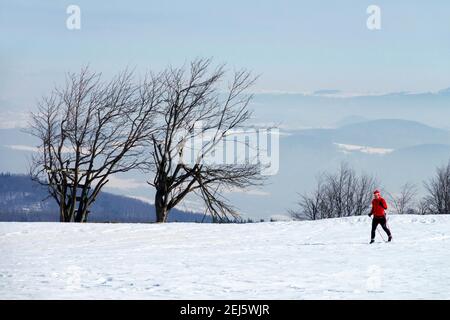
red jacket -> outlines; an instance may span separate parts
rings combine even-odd
[[[387,209],[387,205],[385,199],[380,197],[379,199],[373,199],[372,202],[372,208],[371,212],[374,216],[375,217],[384,217],[385,215],[385,210]]]

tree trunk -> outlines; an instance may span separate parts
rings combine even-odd
[[[60,206],[60,222],[66,222],[65,219],[65,214],[63,206]]]
[[[69,222],[67,219],[66,205],[65,190],[63,187],[63,191],[60,193],[59,198],[59,204],[60,218],[60,222]]]
[[[158,190],[156,193],[155,198],[155,204],[156,218],[156,222],[161,223],[166,222],[169,211],[166,204],[164,200],[164,194],[163,192]]]
[[[85,216],[84,211],[83,209],[78,209],[76,212],[76,213],[75,217],[74,222],[86,222],[86,220],[87,220]]]
[[[83,198],[79,203],[78,205],[78,209],[76,211],[75,222],[86,222],[87,220],[86,212],[87,210],[87,199]]]

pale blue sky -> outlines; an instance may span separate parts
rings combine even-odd
[[[21,107],[34,101],[56,83],[61,83],[64,71],[77,71],[81,66],[89,63],[93,69],[110,74],[126,66],[136,66],[140,68],[161,68],[170,63],[177,65],[195,57],[214,57],[217,62],[227,62],[231,68],[247,67],[261,76],[254,89],[258,91],[287,91],[306,92],[324,89],[336,89],[353,92],[434,91],[450,86],[450,1],[377,0],[305,1],[122,1],[68,1],[44,0],[36,1],[0,0],[0,99]],[[366,7],[374,3],[381,7],[382,30],[371,31],[366,28]],[[66,8],[70,3],[81,7],[81,31],[66,30]]]

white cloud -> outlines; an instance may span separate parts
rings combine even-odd
[[[150,186],[145,182],[135,180],[137,179],[132,179],[120,178],[116,176],[110,176],[109,179],[108,177],[109,181],[105,187],[125,190],[141,188],[147,188]]]
[[[15,150],[22,151],[37,152],[41,151],[42,153],[42,149],[36,147],[25,145],[3,145],[4,147],[9,148]],[[62,153],[70,153],[74,150],[68,147],[63,147],[61,150]]]
[[[3,145],[4,147],[9,148],[15,150],[23,151],[38,152],[38,148],[30,146],[24,145]]]
[[[394,151],[394,149],[388,148],[383,148],[375,147],[363,146],[347,144],[335,143],[334,144],[344,153],[359,152],[369,154],[378,154],[383,155],[388,154]]]
[[[339,98],[369,97],[383,96],[390,95],[411,95],[426,94],[430,93],[435,94],[448,94],[448,89],[437,90],[433,91],[402,91],[398,92],[386,91],[382,92],[370,91],[361,92],[351,91],[344,91],[332,89],[319,89],[321,90],[309,91],[296,91],[274,90],[259,90],[254,92],[255,95],[262,95],[266,94],[277,95],[301,95],[307,97],[316,97]],[[259,104],[252,101],[253,106]]]
[[[225,193],[237,193],[249,195],[258,196],[268,196],[272,195],[268,192],[258,189],[251,189],[233,188],[229,188],[231,189],[226,189],[222,191]]]

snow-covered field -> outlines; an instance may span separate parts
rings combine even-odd
[[[450,216],[391,216],[389,221],[394,237],[393,243],[384,243],[377,232],[377,242],[369,246],[370,217],[356,217],[309,222],[280,222],[237,225],[232,223],[219,225],[184,223],[158,224],[70,224],[48,223],[0,223],[0,299],[137,299],[412,299],[450,299]]]

